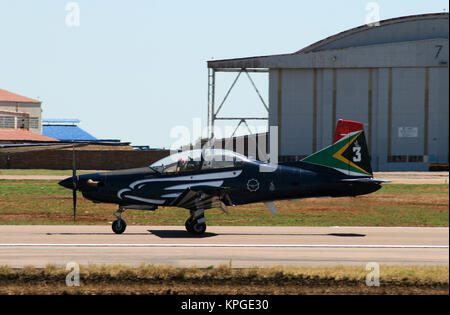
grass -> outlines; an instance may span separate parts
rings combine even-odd
[[[275,202],[280,213],[274,216],[260,203],[230,208],[230,214],[226,215],[216,208],[206,212],[209,225],[314,226],[352,225],[371,226],[448,226],[449,216],[448,185],[411,185],[387,184],[379,191],[373,194],[354,198],[315,198],[296,201],[287,201]],[[0,224],[72,224],[71,192],[57,185],[55,181],[24,181],[2,180],[0,184]],[[186,210],[174,208],[161,208],[154,212],[140,211],[127,211],[124,217],[130,225],[183,225],[188,215]],[[116,209],[116,205],[95,204],[85,200],[79,193],[78,204],[78,224],[105,224],[113,220],[112,214]]]
[[[448,194],[449,193],[447,184],[421,184],[417,185],[413,184],[384,184],[382,190],[386,193],[402,193],[425,194]]]
[[[7,266],[0,266],[0,294],[190,294],[331,294],[449,294],[449,266],[380,266],[380,287],[368,287],[365,283],[367,272],[364,267],[326,267],[318,268],[296,267],[280,267],[235,269],[224,265],[217,267],[212,266],[202,269],[193,267],[187,268],[179,268],[168,266],[148,266],[142,265],[138,267],[116,266],[80,266],[80,287],[67,287],[64,282],[69,271],[64,268],[50,265],[40,270],[30,266],[19,269],[13,269]]]
[[[295,201],[281,201],[276,203],[279,213],[273,216],[262,203],[230,207],[230,215],[225,215],[219,208],[206,211],[208,225],[306,226],[449,226],[449,185],[442,184],[430,185],[415,185],[385,184],[381,190],[373,194],[356,197],[332,198],[314,198]],[[56,181],[0,180],[0,224],[73,224],[71,191],[58,186]],[[189,215],[185,209],[163,207],[154,212],[142,211],[126,211],[123,217],[129,225],[183,225]],[[79,193],[77,217],[77,224],[106,224],[114,220],[113,214],[118,206],[109,204],[95,204],[85,199]]]

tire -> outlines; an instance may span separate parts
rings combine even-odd
[[[186,229],[189,233],[193,233],[192,230],[192,219],[190,218],[188,218],[185,223],[185,227]]]
[[[121,234],[125,231],[126,227],[127,226],[125,221],[121,219],[113,222],[112,227],[113,232],[117,234]]]
[[[204,223],[197,223],[197,221],[195,221],[195,223],[190,226],[190,233],[196,235],[201,235],[205,233],[206,229],[206,224]]]

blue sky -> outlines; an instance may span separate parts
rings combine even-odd
[[[193,118],[200,118],[206,128],[207,92],[207,60],[221,59],[294,52],[312,43],[350,28],[365,24],[367,13],[366,6],[370,1],[355,0],[335,1],[242,0],[214,1],[195,0],[189,1],[163,1],[139,0],[127,1],[85,0],[73,1],[51,0],[0,0],[0,88],[43,100],[43,118],[77,118],[81,120],[81,127],[98,138],[119,139],[130,142],[134,145],[149,145],[153,147],[168,147],[175,140],[169,136],[173,126],[182,125],[192,129]],[[448,0],[421,0],[378,1],[381,20],[408,15],[448,11]],[[261,116],[266,112],[246,80],[242,80],[224,108],[223,114]],[[66,6],[70,1],[79,4],[80,26],[70,27],[66,25],[66,16],[74,11],[66,11]],[[221,101],[233,77],[221,74],[218,78],[217,102]],[[267,75],[257,75],[254,80],[267,100]]]

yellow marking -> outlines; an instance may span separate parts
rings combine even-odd
[[[347,163],[351,165],[353,167],[361,171],[366,174],[370,175],[369,173],[358,166],[351,161],[345,158],[342,154],[356,139],[362,132],[362,131],[357,134],[343,147],[333,155],[333,158],[337,159],[345,163]]]

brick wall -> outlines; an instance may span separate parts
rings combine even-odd
[[[77,169],[82,170],[109,170],[133,168],[147,166],[160,159],[169,155],[170,151],[166,150],[156,151],[125,151],[121,150],[113,151],[105,151],[83,150],[81,151],[76,151],[76,161]],[[23,169],[72,169],[72,150],[45,150],[41,151],[23,152],[12,153],[0,152],[0,168]]]

